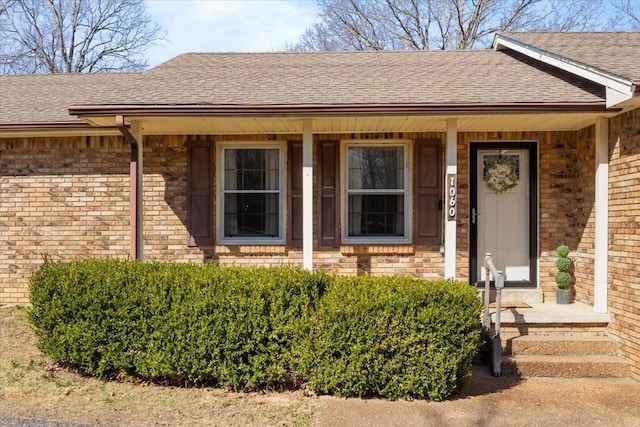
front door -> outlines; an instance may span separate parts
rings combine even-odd
[[[470,211],[471,233],[471,283],[485,282],[484,255],[491,252],[496,269],[504,271],[505,276],[505,286],[536,286],[537,234],[537,161],[536,143],[474,143],[471,147],[471,207]]]

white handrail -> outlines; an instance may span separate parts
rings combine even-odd
[[[483,321],[483,326],[487,335],[490,336],[490,331],[491,323],[489,305],[490,307],[490,279],[492,275],[495,279],[496,297],[495,333],[493,339],[492,359],[493,361],[493,376],[500,376],[501,364],[501,339],[500,335],[501,321],[501,293],[504,286],[504,276],[503,272],[497,269],[494,264],[492,258],[491,253],[487,252],[485,255],[484,264],[486,270],[485,285],[485,292],[484,301],[485,303]]]

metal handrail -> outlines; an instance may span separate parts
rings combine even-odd
[[[486,270],[484,304],[485,302],[483,321],[482,320],[485,336],[490,337],[491,322],[489,306],[490,306],[490,276],[493,276],[495,281],[496,296],[495,333],[493,337],[492,357],[493,363],[493,375],[499,377],[501,373],[501,339],[500,335],[501,321],[501,293],[504,286],[504,273],[496,268],[492,259],[491,253],[487,252],[485,255],[484,264]]]

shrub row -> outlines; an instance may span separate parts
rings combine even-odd
[[[469,375],[471,361],[480,342],[479,315],[482,306],[472,287],[453,281],[432,282],[402,277],[343,277],[289,268],[258,268],[222,267],[214,264],[146,263],[111,260],[87,260],[65,263],[45,263],[32,277],[30,319],[37,335],[39,348],[55,360],[86,374],[102,378],[125,375],[174,384],[213,384],[240,390],[305,385],[318,392],[346,396],[368,396],[443,399],[460,389]]]

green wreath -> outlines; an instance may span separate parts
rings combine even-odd
[[[503,193],[517,185],[518,181],[516,170],[516,165],[512,162],[505,158],[498,158],[498,159],[488,162],[485,167],[484,179],[491,190],[497,193]]]

